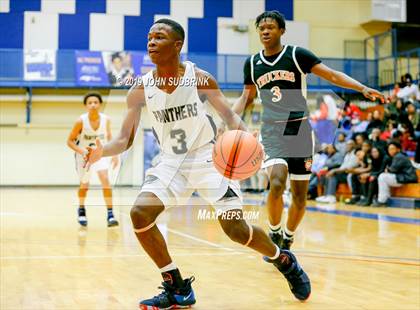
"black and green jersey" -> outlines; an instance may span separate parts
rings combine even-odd
[[[266,57],[262,51],[248,58],[244,67],[244,84],[255,84],[263,107],[261,135],[266,152],[270,157],[306,157],[311,155],[313,151],[312,131],[308,119],[309,113],[306,100],[306,74],[310,72],[312,67],[322,61],[308,50],[295,46],[285,45],[280,53]]]

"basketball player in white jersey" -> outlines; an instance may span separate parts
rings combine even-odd
[[[114,217],[113,213],[112,196],[112,191],[108,176],[108,172],[110,164],[110,158],[102,158],[88,169],[85,165],[83,157],[87,147],[95,145],[96,138],[104,143],[111,140],[111,123],[109,117],[104,114],[99,112],[102,104],[102,98],[100,94],[92,92],[85,95],[83,102],[88,112],[81,115],[73,126],[67,141],[67,145],[75,151],[76,168],[79,176],[80,184],[78,192],[79,201],[78,218],[79,225],[87,226],[87,220],[85,206],[85,200],[89,185],[90,177],[92,172],[96,172],[102,185],[104,198],[107,208],[107,219],[108,227],[117,226],[118,222]],[[118,157],[112,157],[112,164],[114,170],[118,164]]]
[[[232,111],[213,77],[190,62],[180,63],[180,53],[184,40],[184,30],[177,22],[167,19],[162,19],[155,22],[149,31],[147,48],[150,58],[156,65],[156,69],[143,76],[141,85],[135,85],[129,92],[127,98],[128,109],[119,135],[104,146],[98,139],[96,148],[88,148],[86,159],[91,164],[103,157],[116,155],[128,149],[131,145],[140,120],[141,108],[145,107],[161,149],[161,157],[158,164],[147,171],[145,180],[140,193],[131,211],[131,217],[136,235],[142,246],[160,270],[163,278],[163,292],[157,296],[139,302],[140,309],[164,309],[187,308],[196,302],[194,293],[191,287],[194,277],[183,279],[179,270],[169,254],[166,243],[155,222],[159,214],[169,207],[184,204],[195,189],[211,205],[215,208],[217,213],[225,212],[226,217],[220,216],[219,221],[225,233],[234,241],[249,247],[270,258],[270,262],[285,276],[295,297],[301,300],[308,299],[310,292],[310,281],[291,252],[280,250],[260,228],[249,224],[243,219],[241,199],[238,184],[221,176],[214,167],[212,161],[212,150],[216,129],[212,120],[206,113],[205,105],[200,98],[205,98],[216,110],[230,129],[247,130],[239,116]],[[234,214],[239,215],[232,219],[227,219]],[[225,308],[235,308],[234,303]],[[199,81],[195,86],[190,80]]]

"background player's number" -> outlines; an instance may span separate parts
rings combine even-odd
[[[185,142],[186,136],[186,134],[184,130],[180,129],[175,129],[177,130],[172,130],[170,133],[171,138],[176,140],[178,144],[177,146],[173,146],[172,149],[175,154],[183,154],[187,152],[188,151],[187,147],[187,143]]]
[[[282,94],[280,88],[277,86],[273,86],[275,87],[272,87],[270,91],[271,91],[273,95],[272,100],[274,102],[279,102],[282,98]]]

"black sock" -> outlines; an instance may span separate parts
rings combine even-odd
[[[78,216],[86,216],[86,211],[84,205],[80,205],[78,211]]]
[[[114,217],[113,214],[113,209],[111,208],[112,209],[107,209],[107,218],[109,221],[109,219]]]
[[[162,272],[161,274],[164,281],[165,282],[175,287],[180,288],[184,287],[184,280],[183,280],[179,270],[178,268],[166,272]]]

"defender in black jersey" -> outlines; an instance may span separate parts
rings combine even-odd
[[[266,155],[264,167],[268,168],[270,180],[270,190],[267,201],[269,218],[270,235],[273,241],[284,248],[289,249],[292,242],[294,233],[305,213],[306,200],[314,147],[314,140],[312,130],[308,118],[309,114],[306,101],[306,75],[311,72],[336,85],[362,92],[364,96],[372,100],[383,97],[381,93],[365,86],[343,73],[334,70],[323,64],[320,59],[311,52],[301,47],[281,44],[280,38],[285,32],[285,17],[277,11],[267,11],[257,17],[255,24],[264,48],[258,53],[248,58],[244,67],[244,88],[241,96],[233,108],[236,113],[241,114],[248,104],[251,104],[256,96],[260,98],[263,108],[261,136]],[[284,191],[288,175],[290,174],[292,201],[286,226],[282,229],[280,224],[283,207],[282,195]]]

